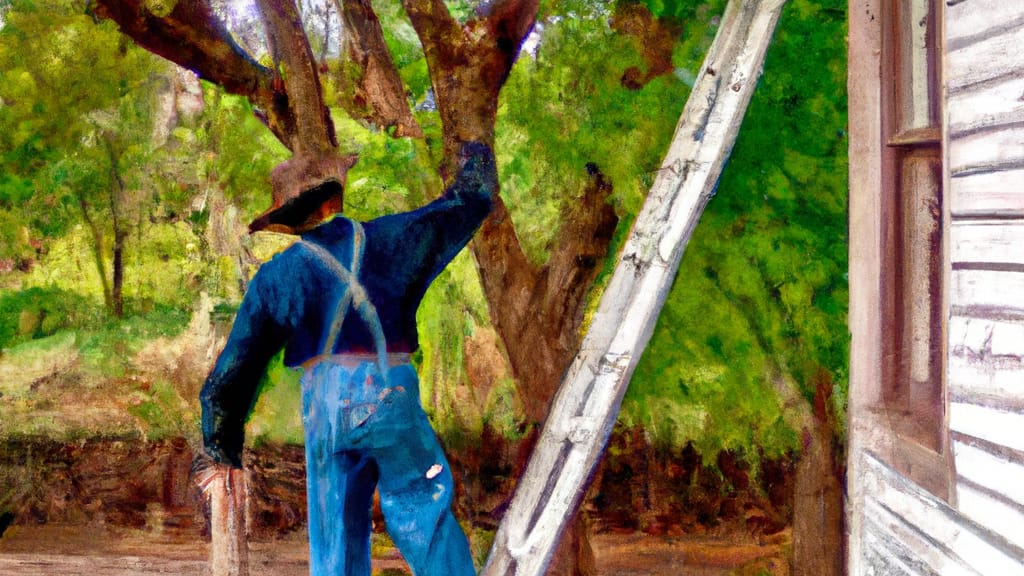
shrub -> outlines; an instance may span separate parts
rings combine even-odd
[[[25,290],[0,294],[0,349],[7,348],[22,342],[52,335],[61,330],[96,326],[100,324],[105,316],[102,303],[75,292],[54,288],[31,287]]]

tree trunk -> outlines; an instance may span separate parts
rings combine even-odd
[[[126,197],[126,186],[119,167],[120,154],[113,134],[105,131],[103,138],[110,162],[109,205],[114,238],[112,249],[112,269],[111,298],[112,312],[115,317],[122,318],[124,311],[123,287],[124,283],[124,255],[125,241],[128,233],[125,229],[122,212],[123,207]]]
[[[380,23],[368,0],[335,0],[343,26],[343,51],[346,58],[345,64],[339,72],[339,81],[343,88],[338,91],[343,107],[355,117],[360,118],[384,129],[393,128],[395,136],[423,138],[423,131],[413,117],[407,101],[405,90],[386,45]]]
[[[122,318],[124,314],[124,297],[123,293],[124,277],[124,254],[125,240],[127,235],[125,231],[116,228],[114,235],[114,241],[112,249],[112,274],[111,293],[114,317]]]
[[[666,158],[635,225],[582,346],[554,400],[537,447],[496,536],[495,542],[483,574],[527,576],[543,574],[566,524],[579,505],[611,431],[630,376],[652,332],[687,243],[730,152],[757,79],[784,0],[731,0],[683,114]]]
[[[492,321],[506,348],[520,397],[531,425],[542,421],[561,377],[578,348],[580,328],[587,295],[609,247],[618,220],[607,202],[612,187],[595,165],[587,165],[589,178],[584,196],[567,216],[549,263],[538,269],[524,255],[506,205],[496,193],[494,197],[494,209],[471,246],[478,263]],[[536,1],[509,1],[490,4],[488,13],[459,27],[439,0],[405,0],[403,4],[424,46],[442,120],[445,157],[450,162],[441,168],[443,179],[451,175],[451,164],[462,142],[479,139],[493,145],[498,96],[516,58],[521,41],[532,27],[537,7]],[[595,573],[595,563],[584,518],[575,519],[550,573],[567,576],[587,576]]]
[[[88,203],[80,191],[78,194],[78,201],[79,207],[92,235],[92,247],[94,260],[101,284],[105,307],[108,311],[112,311],[114,306],[111,291],[110,283],[107,276],[104,254],[104,233],[92,216],[90,212]]]
[[[812,425],[803,430],[803,449],[795,471],[792,572],[794,576],[841,576],[844,572],[844,516],[843,511],[842,472],[834,436],[835,425],[833,412],[829,409],[832,383],[823,375],[817,384]]]
[[[274,83],[285,87],[284,93],[287,109],[294,124],[288,131],[284,144],[296,156],[320,157],[333,154],[337,145],[333,124],[328,107],[324,104],[316,61],[308,42],[300,16],[293,0],[257,0],[257,5],[264,23],[271,54],[275,62]],[[279,102],[278,107],[286,106]]]

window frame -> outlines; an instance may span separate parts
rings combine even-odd
[[[952,498],[952,459],[949,453],[948,402],[946,396],[946,300],[945,249],[948,212],[944,205],[944,161],[941,76],[941,22],[943,1],[937,0],[882,0],[881,100],[882,254],[889,255],[882,263],[881,277],[882,347],[881,385],[875,405],[884,415],[895,438],[893,467],[947,502]],[[924,6],[928,17],[917,22],[925,27],[923,36],[911,27]],[[925,87],[928,103],[923,107],[911,100]],[[924,42],[917,54],[913,53],[915,41]]]

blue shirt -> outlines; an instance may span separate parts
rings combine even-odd
[[[259,382],[271,358],[283,348],[285,365],[295,367],[320,354],[322,341],[346,286],[310,251],[294,245],[263,265],[250,282],[227,342],[200,394],[204,443],[207,453],[217,461],[240,467],[245,422],[257,398]],[[414,352],[418,347],[415,313],[430,283],[472,237],[490,211],[497,178],[492,152],[484,145],[468,145],[470,156],[442,197],[414,211],[381,217],[364,224],[365,242],[358,277],[380,318],[389,352]],[[324,247],[351,271],[354,224],[346,218],[335,218],[304,234],[301,239]],[[374,352],[373,338],[357,313],[349,313],[344,320],[333,353]]]

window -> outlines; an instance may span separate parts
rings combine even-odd
[[[886,0],[882,61],[883,194],[887,213],[884,246],[888,259],[882,280],[885,347],[881,401],[899,441],[897,450],[909,455],[902,471],[941,496],[948,491],[943,454],[946,446],[944,382],[943,261],[943,180],[938,47],[939,2],[932,0]]]

